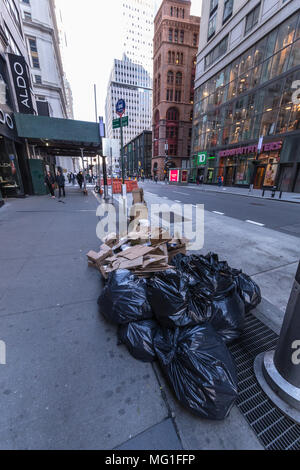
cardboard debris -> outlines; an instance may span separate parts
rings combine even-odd
[[[89,266],[97,268],[106,280],[109,274],[114,271],[122,269],[130,270],[134,274],[141,277],[149,277],[158,272],[173,268],[170,264],[171,260],[179,253],[186,254],[188,241],[187,239],[174,238],[165,230],[159,227],[151,229],[148,217],[148,211],[143,189],[133,190],[133,204],[128,222],[129,226],[128,229],[130,233],[127,236],[120,239],[115,232],[106,236],[101,247],[99,252],[91,251],[87,254],[88,262]]]
[[[158,239],[151,239],[150,237],[145,241],[138,237],[142,234],[135,232],[121,239],[111,248],[106,244],[102,245],[99,253],[91,251],[87,254],[89,265],[97,268],[105,279],[108,279],[108,274],[114,271],[122,269],[128,269],[134,274],[141,277],[148,277],[157,272],[164,271],[171,268],[170,263],[174,256],[180,253],[186,254],[188,241],[185,239],[174,239],[165,231],[158,229],[157,231]],[[116,238],[115,233],[106,238],[106,242],[111,244]]]

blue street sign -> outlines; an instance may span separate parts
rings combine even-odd
[[[125,100],[121,99],[117,102],[116,107],[116,112],[121,118],[125,112],[126,108]]]

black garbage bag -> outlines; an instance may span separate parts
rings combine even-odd
[[[155,316],[161,326],[168,328],[172,328],[189,326],[193,326],[203,322],[206,318],[206,310],[207,306],[204,299],[201,303],[199,301],[195,302],[189,288],[190,281],[189,276],[183,274],[176,270],[168,270],[159,273],[149,280],[148,285],[148,298]]]
[[[153,314],[149,303],[147,299],[147,285],[146,280],[137,278],[129,270],[119,270],[110,274],[107,282],[98,300],[99,310],[102,315],[110,322],[121,325],[145,319],[153,318]]]
[[[233,283],[233,276],[226,262],[219,263],[217,255],[209,253],[207,256],[197,255],[186,256],[181,254],[177,255],[172,261],[176,268],[183,274],[189,275],[191,284],[197,284],[201,289],[203,293],[209,296],[228,288]]]
[[[198,416],[213,420],[222,420],[228,416],[238,394],[236,369],[231,354],[222,340],[210,325],[205,325],[173,330],[169,329],[159,329],[154,340],[154,347],[162,369],[181,404]]]
[[[194,303],[198,309],[205,303],[205,318],[203,318],[197,323],[209,322],[221,336],[224,341],[228,344],[239,338],[243,331],[245,323],[245,306],[235,282],[235,278],[226,262],[219,262],[217,255],[209,254],[205,257],[197,255],[188,256],[177,255],[173,261],[178,270],[184,275],[188,275],[190,280],[189,285],[190,292]]]
[[[262,299],[261,291],[259,286],[255,283],[251,277],[244,273],[240,271],[233,270],[235,277],[235,281],[238,288],[239,293],[244,302],[247,313],[254,309],[258,305],[261,303]]]
[[[236,285],[233,283],[227,290],[215,295],[212,301],[211,308],[211,315],[209,322],[214,328],[225,342],[228,345],[240,337],[243,332],[245,325],[245,306],[243,301],[240,296]]]
[[[120,342],[126,345],[129,351],[133,357],[144,362],[152,362],[156,360],[156,354],[154,350],[154,337],[158,329],[158,323],[154,320],[146,320],[138,322],[133,322],[127,325],[123,325],[119,327],[118,333],[118,337]]]

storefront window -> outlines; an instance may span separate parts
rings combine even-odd
[[[271,135],[275,134],[278,113],[278,109],[276,109],[265,113],[262,115],[261,126],[260,135],[263,136]]]
[[[245,73],[252,67],[253,62],[253,58],[254,48],[250,48],[246,53],[244,53],[240,60],[239,71],[239,76],[244,74]]]
[[[293,106],[291,112],[290,120],[288,130],[289,132],[297,130],[300,130],[300,104]]]
[[[22,180],[21,179],[18,163],[18,161],[13,142],[3,137],[0,137],[0,189],[3,196],[23,194]]]
[[[292,107],[291,105],[289,106],[284,107],[286,108],[280,108],[277,123],[276,130],[276,134],[284,133],[288,131],[288,125]]]
[[[240,158],[237,164],[235,180],[235,184],[242,185],[249,185],[250,181],[251,173],[249,168],[249,164],[248,160],[244,158]]]
[[[298,18],[297,14],[290,18],[281,25],[279,29],[277,40],[276,39],[275,52],[276,52],[283,48],[292,43],[294,39],[294,35],[297,23]]]
[[[288,68],[289,69],[300,65],[300,40],[299,40],[293,44],[292,49],[290,56]]]
[[[283,73],[287,70],[288,66],[290,53],[291,51],[291,46],[288,46],[273,57],[272,65],[270,71],[269,79],[275,78],[277,76]]]

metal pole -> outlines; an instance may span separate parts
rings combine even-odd
[[[84,150],[83,148],[79,149],[81,150],[81,155],[83,167],[83,171],[84,183],[84,192],[87,193],[86,180],[86,172],[84,160]]]
[[[113,162],[112,147],[110,147],[110,151],[111,163],[111,182],[112,196],[113,194]]]
[[[94,92],[95,108],[95,120],[98,124],[98,118],[97,103],[97,88],[95,83],[94,86]]]
[[[124,162],[124,158],[123,141],[123,130],[122,121],[122,117],[120,117],[120,126],[121,144],[121,153],[122,171],[122,183],[124,186],[125,182],[125,175]]]
[[[276,350],[260,354],[255,361],[255,371],[258,381],[265,392],[271,399],[282,411],[296,422],[300,424],[300,313],[300,262],[297,272],[287,308],[279,340]]]

